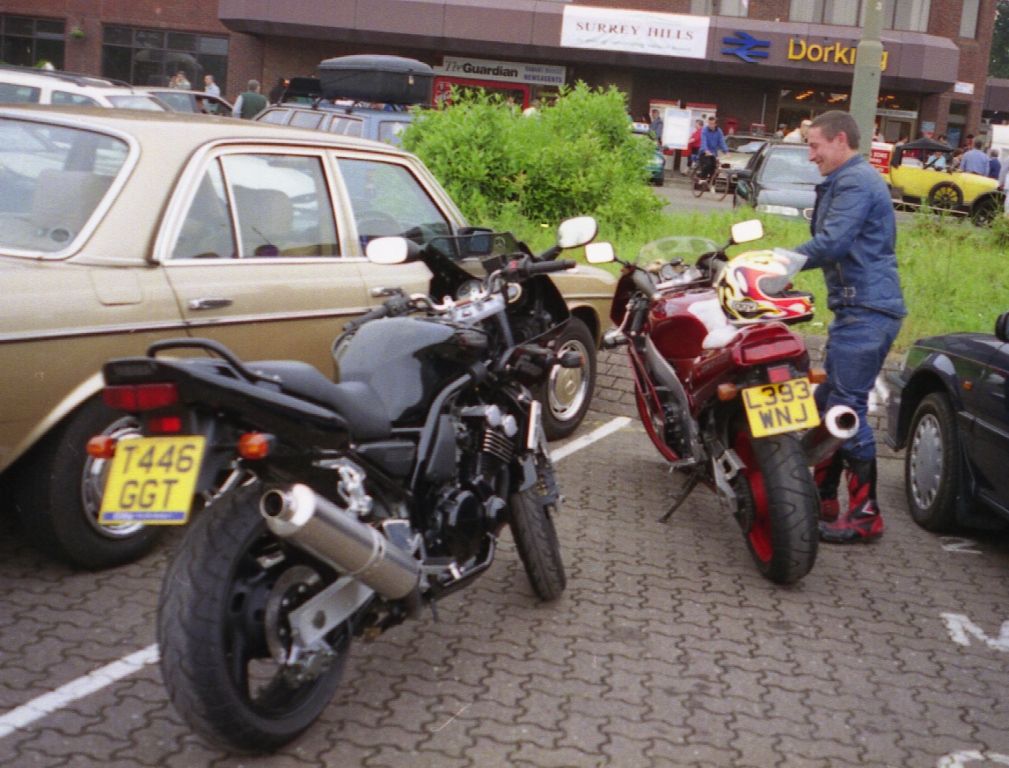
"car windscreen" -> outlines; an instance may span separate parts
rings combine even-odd
[[[127,95],[112,95],[108,96],[110,103],[117,108],[163,112],[166,110],[153,99],[143,95],[135,94]]]
[[[808,158],[808,150],[804,147],[794,149],[773,149],[768,152],[760,176],[763,184],[773,183],[804,184],[816,185],[824,181],[818,169]]]
[[[0,249],[52,253],[66,249],[86,227],[116,177],[123,168],[130,150],[125,141],[93,131],[0,117]]]

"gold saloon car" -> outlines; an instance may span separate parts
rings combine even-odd
[[[77,565],[95,569],[129,561],[149,550],[161,528],[136,525],[103,528],[96,523],[106,467],[84,453],[87,438],[100,433],[127,435],[138,426],[102,404],[100,367],[108,358],[142,354],[153,341],[188,336],[214,338],[247,359],[298,359],[333,373],[330,345],[346,323],[379,301],[377,288],[398,285],[409,291],[428,292],[430,273],[420,262],[392,267],[369,264],[362,249],[370,237],[399,234],[421,242],[457,232],[468,223],[417,157],[385,144],[227,118],[74,108],[9,107],[0,111],[0,483],[6,487],[0,504],[15,508],[31,542]],[[595,374],[595,352],[615,283],[609,274],[582,265],[556,278],[576,318],[561,341],[566,348],[584,351],[588,363],[582,371],[557,369],[542,393],[546,425],[554,438],[571,432],[587,411]]]

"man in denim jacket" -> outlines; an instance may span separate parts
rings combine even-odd
[[[880,173],[858,154],[859,134],[857,124],[847,112],[829,111],[814,119],[808,134],[809,158],[826,178],[817,188],[817,198],[811,225],[812,239],[795,249],[809,257],[803,269],[822,268],[828,291],[828,306],[836,315],[828,330],[826,354],[827,381],[817,389],[816,400],[821,411],[839,403],[853,408],[859,416],[859,430],[834,456],[815,469],[821,501],[820,535],[824,541],[842,543],[870,540],[881,536],[884,526],[876,498],[876,458],[874,434],[867,420],[868,397],[906,313],[899,281],[895,250],[896,224],[890,195]],[[836,496],[842,469],[846,471],[849,497],[847,508],[841,512]]]

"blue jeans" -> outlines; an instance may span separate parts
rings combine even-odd
[[[842,445],[841,453],[850,460],[868,461],[875,459],[876,449],[873,431],[868,421],[868,399],[889,350],[901,326],[901,319],[860,307],[847,307],[837,311],[828,331],[825,364],[828,380],[817,388],[815,398],[821,413],[835,405],[846,405],[854,409],[858,416],[859,426],[856,435]]]

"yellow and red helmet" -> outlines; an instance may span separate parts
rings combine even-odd
[[[814,310],[812,293],[791,290],[791,282],[807,259],[805,255],[783,249],[747,251],[728,261],[714,283],[723,309],[731,321],[738,324],[746,324],[772,320],[794,323],[811,319]]]

